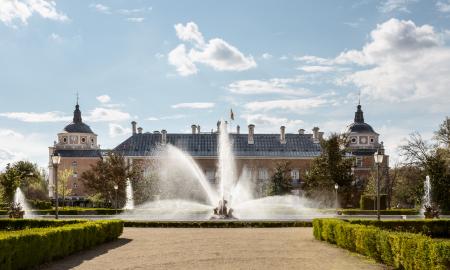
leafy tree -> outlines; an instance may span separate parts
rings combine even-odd
[[[271,178],[268,194],[270,196],[279,195],[283,195],[291,193],[292,189],[292,185],[290,171],[290,166],[289,162],[278,162],[276,165],[274,174]]]
[[[439,128],[435,133],[435,137],[434,137],[437,142],[444,145],[448,148],[450,147],[450,119],[447,117],[439,127]]]
[[[353,160],[349,158],[345,158],[345,138],[337,134],[332,134],[329,139],[321,141],[322,151],[321,155],[313,160],[309,173],[305,177],[305,190],[307,195],[315,197],[319,194],[325,193],[327,197],[333,196],[334,188],[334,184],[337,183],[339,187],[339,193],[341,204],[345,206],[352,203],[352,193],[355,191],[355,187],[353,186],[354,178],[351,172],[351,169],[353,165]],[[334,201],[330,198],[324,198],[323,201]]]
[[[392,205],[398,208],[406,208],[415,207],[421,203],[421,199],[423,194],[423,182],[425,177],[424,173],[420,168],[416,166],[407,165],[405,166],[399,166],[391,170],[390,174],[395,176],[395,182],[393,186],[392,195]]]
[[[432,190],[431,189],[433,203],[440,206],[441,210],[450,210],[450,197],[448,196],[450,189],[449,150],[440,148],[438,145],[432,145],[423,139],[419,133],[412,133],[404,145],[400,146],[401,153],[408,165],[415,166],[421,170],[422,174],[422,183],[425,175],[429,175],[430,177]]]
[[[118,185],[117,197],[119,205],[124,205],[126,200],[126,179],[128,178],[132,179],[139,176],[140,171],[138,166],[128,165],[124,157],[119,153],[110,151],[104,159],[100,160],[94,165],[92,165],[90,170],[83,172],[81,176],[81,180],[86,188],[93,194],[100,194],[100,198],[106,202],[112,202],[116,200],[114,186]]]
[[[145,164],[145,170],[140,172],[138,177],[131,178],[131,182],[133,189],[134,200],[135,204],[141,204],[150,200],[154,200],[156,195],[161,195],[162,191],[162,187],[160,185],[159,181],[159,177],[157,173],[157,169],[154,164],[150,163]]]
[[[71,169],[65,169],[63,170],[58,172],[58,195],[61,196],[63,201],[62,206],[63,208],[65,205],[65,200],[66,196],[68,196],[72,193],[72,189],[69,186],[69,180],[70,178],[73,174],[73,170]]]
[[[4,172],[0,176],[0,185],[2,185],[4,192],[4,196],[6,197],[6,201],[11,202],[13,198],[15,191],[18,187],[20,187],[28,199],[35,199],[31,195],[37,191],[46,198],[45,191],[46,193],[46,188],[45,179],[36,164],[34,164],[28,161],[18,161],[12,165],[8,163]]]

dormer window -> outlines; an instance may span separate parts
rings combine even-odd
[[[63,143],[67,143],[67,137],[63,137]]]
[[[373,143],[374,143],[374,138],[370,138],[370,142]]]
[[[82,144],[86,143],[86,137],[81,137],[81,143],[84,143]]]

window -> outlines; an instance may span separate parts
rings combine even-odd
[[[206,177],[210,183],[215,183],[215,170],[207,170],[205,173]]]
[[[77,161],[73,161],[72,163],[72,167],[75,168],[77,167]]]
[[[81,141],[82,143],[86,143],[86,137],[81,137]]]
[[[75,178],[79,177],[78,176],[77,172],[74,172],[72,176]]]
[[[299,180],[300,178],[299,170],[297,169],[293,169],[295,170],[291,170],[291,176],[292,180]]]
[[[73,188],[77,188],[78,187],[77,183],[73,183]]]
[[[261,180],[267,180],[268,178],[268,170],[265,168],[259,168],[258,173],[258,179]]]
[[[374,142],[374,138],[372,136],[370,139],[371,144],[372,143]]]
[[[67,143],[67,137],[63,137],[63,142],[66,143]]]
[[[352,137],[351,139],[351,143],[356,143],[356,137]]]
[[[355,164],[356,167],[362,167],[363,163],[362,157],[356,157]]]

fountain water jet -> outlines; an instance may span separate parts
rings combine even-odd
[[[20,188],[21,187],[17,187],[14,194],[14,202],[16,205],[19,204],[21,206],[23,211],[25,212],[24,217],[27,218],[33,218],[34,216],[31,211],[32,211],[32,209],[27,202],[25,196]]]
[[[175,219],[179,220],[206,219],[212,218],[217,219],[235,217],[242,219],[285,219],[311,217],[321,215],[310,208],[317,206],[307,199],[292,195],[263,197],[258,199],[254,199],[253,192],[255,184],[251,176],[251,172],[246,166],[238,176],[235,159],[232,148],[233,143],[228,133],[226,122],[221,121],[218,137],[218,150],[217,165],[218,171],[216,183],[210,183],[192,156],[173,145],[167,144],[161,146],[154,159],[149,161],[156,166],[152,169],[157,173],[158,190],[157,195],[161,200],[152,201],[136,206],[132,216],[124,216],[123,218],[133,218],[137,215],[139,219]]]
[[[124,209],[129,210],[133,210],[134,208],[134,202],[133,189],[131,184],[130,179],[127,179],[126,184],[126,203]]]

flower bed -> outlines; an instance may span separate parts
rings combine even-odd
[[[424,235],[404,232],[389,231],[378,227],[356,224],[336,219],[315,219],[313,222],[313,232],[316,239],[323,240],[341,247],[373,258],[387,265],[402,269],[449,269],[450,265],[450,241],[446,240],[436,240]]]
[[[25,229],[16,231],[0,231],[0,269],[23,269],[32,268],[56,258],[60,258],[78,251],[89,248],[102,243],[116,239],[121,235],[123,229],[123,225],[122,221],[116,220],[110,220],[106,221],[67,221],[55,221],[54,227],[43,223],[28,223],[28,225],[36,226],[40,226],[44,225],[46,227]]]

